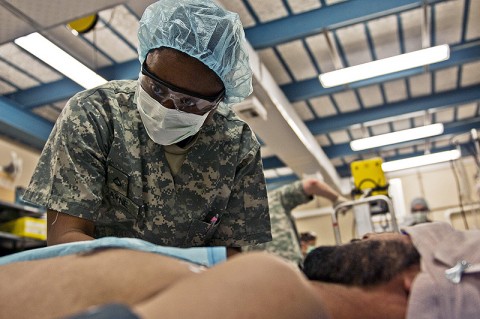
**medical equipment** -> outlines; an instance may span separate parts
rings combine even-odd
[[[399,230],[393,204],[388,195],[388,182],[381,167],[382,163],[382,158],[373,158],[368,160],[355,161],[351,163],[351,169],[354,185],[352,192],[352,201],[344,202],[334,207],[332,215],[332,224],[337,245],[341,244],[341,237],[338,219],[338,215],[347,211],[352,210],[354,214],[354,221],[356,230],[356,234],[359,238],[368,233],[391,231],[399,232]]]

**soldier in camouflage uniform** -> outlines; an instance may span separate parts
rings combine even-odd
[[[298,234],[292,214],[292,210],[299,205],[304,204],[312,200],[314,195],[324,197],[328,199],[335,205],[336,205],[345,199],[334,190],[326,184],[316,179],[307,179],[291,183],[268,193],[268,199],[271,221],[272,241],[254,246],[243,247],[243,251],[261,250],[265,250],[280,256],[300,266],[302,265],[304,258],[300,246]]]
[[[187,0],[163,0],[148,6],[141,20],[139,30],[139,56],[142,68],[139,80],[112,81],[98,87],[78,93],[68,101],[47,142],[23,199],[48,207],[48,244],[54,244],[110,236],[139,238],[161,245],[180,247],[205,246],[225,246],[237,252],[241,246],[262,243],[271,240],[267,198],[259,144],[250,128],[231,111],[230,106],[248,96],[252,90],[248,54],[244,46],[244,34],[238,15],[218,7],[213,1]]]

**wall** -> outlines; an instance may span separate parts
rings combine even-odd
[[[11,153],[12,151],[16,152],[18,156],[22,159],[22,169],[20,174],[15,180],[11,188],[13,188],[11,192],[16,186],[27,187],[31,177],[37,164],[40,155],[40,151],[35,150],[27,148],[7,139],[0,138],[0,166],[6,166],[10,164],[12,160]],[[9,201],[14,201],[10,199],[10,195],[6,196],[1,199],[9,199]],[[4,189],[0,189],[0,192],[4,193],[8,190]]]
[[[444,163],[387,174],[388,179],[398,178],[402,181],[405,208],[409,209],[411,200],[416,197],[424,197],[431,208],[430,219],[435,220],[446,221],[445,212],[457,210],[452,216],[452,224],[459,229],[466,229],[459,207],[459,192],[457,188],[457,182],[450,163]],[[330,203],[316,199],[307,204],[297,207],[294,211],[299,232],[310,230],[316,232],[318,236],[317,245],[334,245],[335,241],[331,220],[332,209],[321,209]],[[468,158],[455,163],[456,171],[461,173],[458,179],[463,196],[464,210],[468,208],[467,204],[475,203],[479,205],[480,199],[475,187],[475,180],[476,168],[473,159]],[[352,214],[348,213],[344,216],[339,216],[340,231],[343,243],[354,237],[354,227]],[[468,227],[480,229],[480,209],[466,212]]]

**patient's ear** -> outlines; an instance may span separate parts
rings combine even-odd
[[[411,266],[403,272],[403,287],[406,293],[410,295],[411,288],[413,284],[413,281],[420,271],[420,265],[414,265],[412,266]]]

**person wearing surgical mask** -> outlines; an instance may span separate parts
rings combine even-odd
[[[140,21],[138,30],[140,70],[138,80],[111,81],[103,85],[78,93],[70,99],[56,123],[43,151],[29,186],[22,199],[47,207],[47,243],[51,245],[110,236],[140,238],[159,245],[178,247],[211,246],[226,246],[229,253],[240,252],[240,247],[271,241],[267,196],[259,143],[248,125],[237,117],[231,109],[232,105],[245,99],[252,91],[252,77],[243,29],[237,14],[221,8],[212,0],[161,0],[147,7]]]

